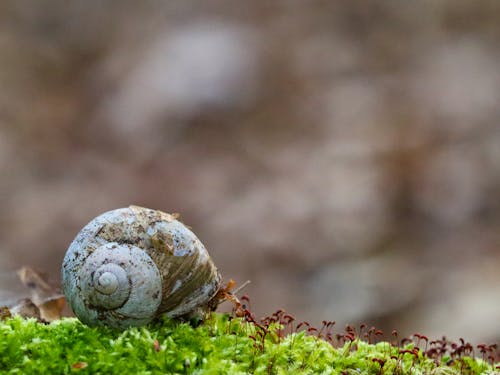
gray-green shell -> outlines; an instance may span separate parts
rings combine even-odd
[[[210,302],[220,288],[221,277],[204,246],[191,230],[171,215],[163,212],[135,206],[108,211],[94,219],[81,230],[71,244],[64,258],[62,269],[62,280],[63,290],[69,304],[78,318],[84,323],[92,326],[103,325],[119,328],[144,325],[163,313],[171,317],[187,316],[206,313],[210,308]]]

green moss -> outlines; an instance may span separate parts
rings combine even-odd
[[[89,328],[75,319],[66,318],[48,325],[41,324],[32,319],[13,318],[0,323],[0,373],[5,374],[141,374],[270,374],[410,374],[495,374],[492,366],[481,360],[466,357],[450,366],[438,367],[433,361],[421,354],[400,354],[397,348],[383,342],[373,345],[357,340],[336,349],[326,341],[302,332],[281,337],[276,327],[271,327],[263,339],[259,328],[253,324],[237,319],[230,320],[227,315],[214,314],[211,318],[199,327],[194,328],[188,324],[165,320],[145,328],[134,328],[121,332],[103,328]],[[378,361],[385,361],[382,373]]]

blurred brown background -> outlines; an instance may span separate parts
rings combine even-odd
[[[478,1],[264,1],[76,1],[1,1],[0,14],[0,300],[9,301],[23,293],[13,271],[26,263],[47,271],[57,283],[64,250],[82,226],[103,211],[133,204],[179,213],[205,243],[225,278],[253,281],[244,292],[251,296],[253,309],[259,316],[281,308],[313,323],[332,318],[341,326],[362,321],[389,330],[396,328],[407,334],[419,331],[435,338],[443,335],[493,342],[500,338],[500,2]]]

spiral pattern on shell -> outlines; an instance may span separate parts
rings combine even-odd
[[[92,326],[103,325],[119,328],[144,325],[163,313],[171,317],[205,315],[213,306],[212,300],[220,288],[221,277],[204,246],[192,231],[171,215],[160,211],[134,206],[108,211],[94,219],[80,231],[69,247],[63,261],[62,274],[63,291],[76,316],[84,323]]]

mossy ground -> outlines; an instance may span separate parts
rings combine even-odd
[[[319,337],[300,332],[283,335],[276,325],[267,326],[267,334],[259,333],[260,328],[254,324],[222,314],[213,314],[211,318],[196,328],[188,324],[165,320],[143,328],[132,328],[122,332],[104,328],[89,328],[73,318],[67,318],[48,324],[42,324],[33,319],[13,318],[0,322],[0,374],[171,374],[388,374],[496,374],[494,367],[481,359],[463,357],[449,365],[444,365],[450,358],[442,357],[443,366],[438,366],[433,359],[423,355],[422,351],[411,350],[414,344],[410,344],[403,350],[386,342],[370,344],[358,339],[347,341],[338,349]]]

